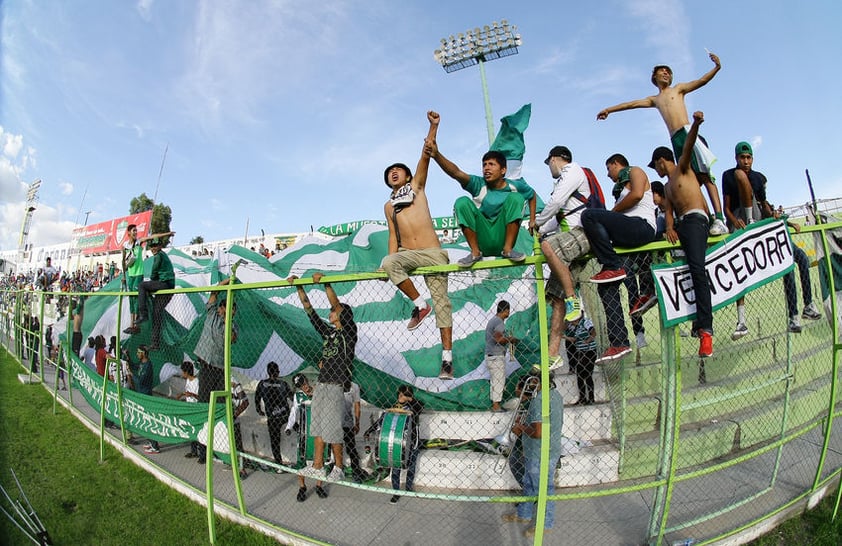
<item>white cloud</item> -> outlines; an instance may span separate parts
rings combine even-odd
[[[12,135],[3,131],[1,126],[0,129],[0,136],[2,136],[3,146],[3,155],[13,160],[20,152],[23,146],[23,139],[22,135]]]
[[[628,9],[633,17],[640,19],[646,29],[645,38],[646,43],[656,48],[663,59],[654,59],[653,65],[658,64],[686,65],[690,63],[692,57],[689,51],[689,40],[691,25],[682,3],[678,0],[635,0],[627,4]]]
[[[71,195],[74,189],[74,185],[69,182],[63,181],[59,183],[59,190],[62,195]]]
[[[3,152],[0,156],[0,198],[4,202],[13,202],[24,198],[26,186],[22,179],[22,174],[29,162],[29,154],[34,152],[27,148],[23,155],[21,152],[24,148],[22,135],[17,135],[6,132],[0,125],[0,148]]]
[[[307,80],[309,75],[319,74],[320,67],[319,56],[335,53],[339,33],[335,29],[344,17],[343,9],[326,2],[315,5],[300,5],[294,2],[265,2],[233,3],[206,1],[199,3],[186,55],[188,66],[174,88],[186,111],[206,128],[213,128],[226,121],[241,124],[261,123],[260,106],[270,99],[276,101],[294,92],[300,82]]]
[[[152,6],[155,0],[138,0],[136,5],[136,9],[142,19],[148,22],[151,20],[151,14]]]

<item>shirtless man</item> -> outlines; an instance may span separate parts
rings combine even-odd
[[[660,177],[668,176],[668,182],[665,186],[665,194],[666,238],[673,243],[679,241],[685,253],[695,295],[696,317],[692,330],[697,333],[700,340],[699,356],[705,358],[713,355],[712,335],[712,309],[710,287],[705,268],[705,254],[707,246],[708,216],[704,210],[705,200],[697,183],[691,165],[691,160],[699,126],[703,121],[703,113],[698,111],[693,114],[693,123],[687,136],[678,165],[675,164],[672,151],[665,147],[655,148],[649,167],[655,169]],[[674,223],[677,216],[678,224]]]
[[[399,290],[415,304],[407,329],[414,331],[433,309],[420,294],[409,276],[409,272],[421,266],[445,265],[449,263],[448,253],[442,249],[434,228],[425,190],[431,151],[430,145],[435,139],[440,118],[438,113],[431,111],[427,113],[430,126],[414,177],[407,166],[401,163],[390,165],[384,172],[384,179],[391,192],[390,198],[383,207],[389,229],[388,254],[382,261],[382,267]],[[442,348],[442,362],[439,378],[445,380],[453,379],[452,356],[452,307],[447,292],[447,274],[425,276],[436,312],[436,322],[440,332]]]
[[[684,99],[685,95],[703,86],[712,80],[721,67],[720,59],[713,52],[708,55],[716,66],[697,80],[677,84],[672,87],[673,73],[669,66],[663,65],[655,66],[650,80],[659,90],[658,94],[644,98],[623,103],[603,109],[597,116],[597,120],[604,120],[612,113],[631,109],[655,107],[661,115],[669,132],[675,155],[680,156],[688,135],[689,121]],[[705,186],[715,213],[715,217],[710,228],[710,235],[716,236],[727,234],[720,198],[715,183],[711,180],[710,170],[716,159],[700,136],[694,147],[691,157],[691,165],[699,184]]]

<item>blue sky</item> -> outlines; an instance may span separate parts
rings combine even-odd
[[[0,63],[0,249],[17,248],[27,184],[39,178],[43,181],[29,239],[38,246],[64,242],[89,210],[89,224],[127,214],[130,199],[142,192],[153,197],[165,147],[168,151],[157,198],[172,208],[177,245],[200,234],[208,240],[242,236],[249,223],[249,234],[303,231],[350,220],[381,219],[387,192],[381,175],[385,166],[398,160],[415,167],[427,127],[425,111],[435,108],[441,115],[439,149],[467,172],[478,172],[487,141],[479,71],[475,67],[447,75],[432,57],[440,38],[505,18],[517,26],[524,42],[518,55],[485,64],[494,120],[532,103],[532,120],[526,135],[525,177],[541,195],[548,196],[552,184],[543,160],[552,145],[567,144],[577,162],[592,167],[606,187],[604,160],[617,151],[644,167],[656,146],[668,144],[666,129],[655,110],[634,110],[596,122],[596,112],[607,106],[654,93],[649,77],[654,64],[671,64],[677,82],[695,79],[711,68],[705,47],[721,56],[723,68],[711,83],[688,96],[688,109],[706,112],[702,132],[719,158],[714,173],[733,167],[733,147],[740,139],[755,145],[755,168],[768,176],[770,202],[789,206],[809,200],[804,170],[809,168],[818,198],[839,196],[842,178],[834,157],[842,149],[840,79],[842,2],[828,0],[794,3],[775,0],[734,2],[626,1],[589,2],[475,2],[227,1],[47,2],[8,0],[1,2],[2,44]],[[433,215],[448,216],[461,188],[433,165],[427,188]]]

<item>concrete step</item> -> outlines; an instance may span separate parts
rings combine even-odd
[[[502,490],[518,490],[519,486],[515,480],[504,457],[500,455],[467,451],[421,450],[419,454],[415,484],[420,487],[455,489]],[[577,453],[562,457],[555,475],[555,482],[558,487],[570,487],[601,484],[618,480],[619,452],[610,444],[600,444],[581,448]]]
[[[500,413],[484,412],[455,412],[431,411],[422,413],[419,427],[421,439],[438,438],[456,440],[469,440],[493,438],[508,431],[512,422],[513,410]],[[612,417],[611,406],[607,404],[597,404],[588,406],[565,406],[564,411],[564,421],[563,434],[572,438],[579,438],[593,441],[610,439],[612,435],[611,421]]]

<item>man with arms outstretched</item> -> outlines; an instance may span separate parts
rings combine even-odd
[[[709,83],[722,67],[717,55],[709,52],[709,56],[715,67],[696,80],[673,85],[673,73],[669,66],[663,65],[655,66],[650,80],[659,90],[658,94],[644,98],[623,103],[603,109],[597,116],[597,120],[605,120],[610,113],[639,108],[656,108],[663,118],[670,135],[675,156],[681,156],[685,141],[688,137],[689,121],[684,99],[685,95]],[[691,158],[691,165],[699,184],[705,186],[715,213],[715,217],[710,228],[710,235],[718,236],[728,233],[724,220],[719,193],[709,171],[716,159],[701,136],[697,138]]]

